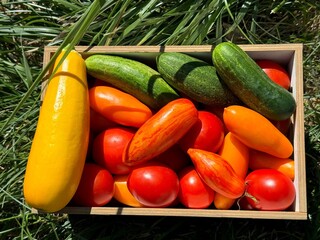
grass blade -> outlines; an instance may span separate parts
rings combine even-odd
[[[18,112],[23,104],[30,95],[33,90],[37,87],[44,77],[54,62],[56,58],[63,48],[69,45],[68,52],[67,50],[65,56],[60,60],[60,65],[64,59],[71,50],[82,38],[85,33],[86,29],[90,26],[91,23],[99,13],[104,1],[100,0],[95,0],[92,4],[87,10],[86,12],[75,25],[67,36],[61,44],[61,45],[45,67],[40,73],[23,97],[17,106],[13,111],[1,128],[0,133],[5,129],[12,119],[14,115]]]

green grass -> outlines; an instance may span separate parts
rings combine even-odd
[[[320,172],[319,168],[320,150],[320,109],[319,104],[320,88],[318,79],[320,74],[320,43],[319,39],[320,21],[319,14],[320,4],[313,1],[288,1],[225,0],[147,1],[95,1],[91,15],[92,19],[84,18],[93,1],[39,1],[16,1],[2,0],[0,4],[0,137],[0,239],[199,239],[320,239]],[[215,44],[228,40],[238,43],[304,43],[304,63],[306,158],[307,172],[308,221],[296,221],[204,218],[107,216],[75,216],[44,214],[36,215],[31,213],[29,207],[25,205],[22,193],[22,183],[29,150],[37,122],[39,103],[43,48],[47,45],[63,45],[68,43],[84,45],[169,45]]]

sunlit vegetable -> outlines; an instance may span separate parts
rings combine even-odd
[[[257,112],[253,110],[246,107],[237,105],[233,105],[228,107],[224,109],[223,118],[225,124],[228,130],[234,134],[238,139],[249,147],[254,149],[268,153],[277,157],[284,158],[288,158],[293,152],[293,147],[291,143],[288,138],[284,135],[266,118]]]
[[[25,174],[24,183],[24,196],[27,203],[31,206],[38,209],[49,212],[54,212],[60,210],[67,205],[76,191],[79,183],[85,162],[87,152],[89,137],[89,107],[86,70],[84,62],[80,54],[72,50],[67,56],[57,70],[54,76],[50,81],[46,89],[44,99],[41,108],[38,123],[31,147]],[[55,68],[66,52],[65,48],[58,57],[55,64]]]
[[[198,111],[190,100],[184,98],[180,98],[169,103],[162,108],[156,113],[138,129],[131,141],[129,143],[123,157],[124,162],[129,165],[135,165],[149,160],[166,151],[180,140],[195,123],[198,119]]]
[[[239,197],[244,193],[245,189],[245,184],[243,179],[237,176],[237,175],[228,162],[219,155],[214,153],[202,150],[189,148],[188,153],[194,165],[196,170],[204,182],[210,187],[217,192],[229,198],[235,199]]]

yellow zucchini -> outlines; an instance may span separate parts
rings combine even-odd
[[[89,105],[87,79],[85,62],[80,54],[73,49],[66,57],[49,83],[46,90],[29,156],[26,169],[24,183],[24,196],[27,204],[32,207],[48,212],[55,212],[60,210],[67,205],[72,198],[77,189],[82,173],[85,161],[88,144],[89,134]],[[56,60],[55,67],[65,53],[64,48]]]

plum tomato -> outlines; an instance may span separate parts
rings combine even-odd
[[[133,136],[135,131],[132,129],[124,127],[116,127],[107,129],[96,136],[93,142],[92,151],[93,160],[101,166],[106,168],[108,170],[113,174],[127,174],[130,172],[131,168],[122,161],[122,155],[126,146]]]
[[[113,177],[110,172],[98,165],[94,163],[85,163],[81,179],[76,192],[72,200],[76,205],[92,207],[103,206],[110,202],[113,197],[114,191],[114,181]]]
[[[177,175],[172,169],[165,165],[160,163],[152,162],[154,163],[150,163],[142,164],[142,166],[135,166],[129,175],[127,182],[128,188],[132,195],[142,204],[147,207],[165,207],[169,206],[174,203],[178,195],[179,189],[179,180]]]
[[[214,114],[210,112],[202,110],[198,112],[198,121],[191,128],[183,137],[179,142],[179,144],[186,153],[188,149],[191,148],[199,149],[208,151],[215,152],[219,149],[223,142],[224,136],[224,126],[222,121]]]
[[[165,164],[175,171],[176,172],[180,171],[182,169],[188,165],[191,164],[191,160],[190,160],[188,155],[181,149],[179,145],[176,144],[161,154],[156,157],[155,158],[154,160],[158,161]]]
[[[285,210],[294,202],[295,198],[295,188],[293,183],[291,179],[282,173],[277,170],[273,169],[261,169],[252,171],[248,174],[245,180],[247,187],[245,195],[247,199],[249,204],[255,209],[262,210]]]
[[[290,77],[287,71],[279,64],[278,63],[271,60],[257,60],[256,62],[268,76],[271,80],[284,88],[288,90],[290,87]]]
[[[209,207],[212,203],[214,199],[215,192],[209,186],[204,183],[193,166],[187,166],[178,173],[180,184],[180,188],[178,196],[179,201],[186,207],[188,208],[201,209]]]

